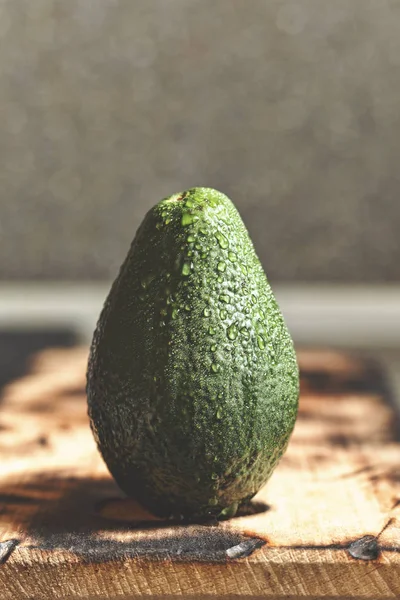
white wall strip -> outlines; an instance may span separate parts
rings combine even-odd
[[[400,285],[386,286],[305,285],[291,285],[275,284],[273,288],[277,298],[296,343],[325,345],[347,347],[400,347]],[[0,286],[0,327],[4,329],[49,328],[57,326],[73,327],[81,337],[82,341],[89,341],[102,305],[110,287],[110,283],[11,283],[3,282]]]

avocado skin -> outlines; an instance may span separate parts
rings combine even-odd
[[[286,448],[296,420],[299,391],[299,375],[293,343],[241,217],[232,203],[224,194],[209,188],[194,188],[162,200],[150,210],[139,228],[124,262],[107,298],[95,331],[90,353],[87,377],[88,411],[95,440],[108,468],[122,490],[158,516],[193,519],[233,516],[239,506],[254,496],[270,476]]]

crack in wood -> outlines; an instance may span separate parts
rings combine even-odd
[[[354,558],[358,559],[367,560],[375,560],[379,557],[381,553],[381,549],[376,536],[366,535],[355,541],[351,543],[348,549],[349,554]]]
[[[16,539],[10,539],[12,540],[8,540],[1,542],[0,543],[0,564],[4,564],[6,562],[20,542]]]
[[[144,558],[152,560],[169,560],[207,562],[225,562],[229,559],[237,559],[247,557],[266,544],[265,540],[256,537],[250,538],[238,533],[212,528],[207,530],[190,528],[186,531],[160,537],[153,537],[140,540],[121,540],[101,538],[90,534],[78,533],[70,533],[53,535],[47,535],[46,540],[34,545],[29,545],[28,548],[51,551],[64,550],[78,556],[84,563],[100,563],[130,558]]]

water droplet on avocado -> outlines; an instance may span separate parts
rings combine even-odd
[[[200,227],[202,228],[199,228],[199,232],[204,235],[208,234],[207,233],[207,231],[204,227]]]
[[[236,262],[237,260],[237,256],[234,252],[230,251],[228,253],[228,257],[231,262]]]
[[[215,373],[219,372],[220,368],[220,367],[221,366],[216,363],[212,363],[211,367],[211,371],[214,373]]]
[[[185,262],[183,265],[182,269],[182,273],[184,276],[188,276],[190,274],[191,270],[190,264]]]
[[[214,335],[216,332],[216,331],[211,325],[208,330],[208,332],[210,335]]]
[[[168,211],[166,210],[164,210],[161,214],[161,215],[163,218],[167,216],[168,215]]]
[[[240,263],[240,268],[242,271],[244,275],[248,275],[248,271],[246,266],[244,264]]]
[[[222,412],[221,408],[218,408],[216,414],[217,419],[221,419],[222,417]]]
[[[210,348],[211,352],[215,352],[217,349],[217,348],[216,344],[212,344]]]
[[[191,243],[195,241],[195,237],[191,234],[187,237],[187,242]]]
[[[217,266],[218,271],[223,272],[226,270],[226,264],[222,261],[220,261]]]
[[[261,349],[265,349],[265,342],[262,336],[260,335],[258,335],[257,338],[257,343],[259,348]]]
[[[226,319],[227,315],[227,311],[223,309],[223,310],[220,311],[220,316],[222,320]]]
[[[227,239],[221,232],[217,232],[215,235],[221,248],[225,249],[228,248],[229,244],[229,243]]]
[[[200,243],[195,243],[195,247],[197,250],[201,250],[202,248],[202,247]]]
[[[191,250],[190,249],[187,253],[187,256],[190,257],[193,255],[193,251]]]
[[[229,296],[225,294],[222,294],[219,296],[219,300],[225,303],[229,303]]]
[[[236,324],[234,323],[228,327],[227,331],[227,335],[230,340],[232,340],[236,339],[238,334],[238,330]]]
[[[211,498],[208,503],[210,506],[214,506],[218,505],[218,498]]]
[[[177,318],[179,311],[179,309],[178,308],[174,308],[172,311],[171,315],[172,319],[176,320],[175,319]]]
[[[223,509],[220,514],[221,517],[226,518],[233,517],[236,513],[238,509],[238,503],[234,502],[236,503],[232,503],[230,506]]]
[[[217,480],[218,479],[218,475],[216,473],[212,473],[211,475],[211,479],[213,480]]]
[[[185,206],[189,208],[192,208],[195,204],[191,198],[189,198],[191,197],[187,198],[185,202]]]
[[[171,218],[169,217],[168,216],[165,220],[165,224],[167,225],[171,222]]]
[[[187,312],[191,311],[191,307],[187,304],[185,304],[184,308]]]
[[[204,316],[209,317],[211,313],[211,310],[207,307],[205,307],[203,312]]]
[[[194,215],[190,213],[183,213],[182,216],[181,222],[182,226],[187,226],[191,224],[196,220]]]
[[[141,280],[141,285],[143,289],[147,289],[147,288],[151,283],[153,281],[154,277],[153,275],[149,274]]]
[[[250,334],[247,328],[246,329],[245,327],[241,329],[240,332],[243,336],[243,337],[248,338],[250,337]]]

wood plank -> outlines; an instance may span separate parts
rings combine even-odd
[[[388,402],[384,379],[376,367],[360,359],[329,351],[304,351],[299,354],[302,373],[302,389],[299,418],[288,450],[270,481],[241,515],[223,523],[189,525],[157,520],[130,499],[125,499],[108,473],[96,449],[88,424],[84,391],[87,348],[45,350],[34,358],[29,373],[4,389],[0,410],[0,592],[3,600],[69,598],[136,598],[142,596],[205,598],[393,598],[400,597],[400,449],[393,410]]]

